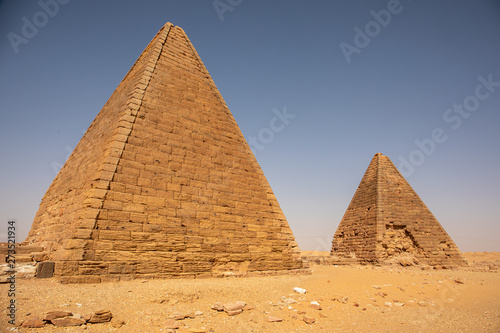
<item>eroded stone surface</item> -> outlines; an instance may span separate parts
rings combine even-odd
[[[378,153],[373,158],[334,236],[331,252],[332,255],[346,258],[355,257],[360,263],[396,263],[403,266],[422,264],[439,267],[465,266],[467,263],[458,248],[417,194],[399,172],[387,156]]]

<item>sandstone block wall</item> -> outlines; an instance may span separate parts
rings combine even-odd
[[[392,163],[388,157],[379,153],[374,156],[334,236],[331,253],[346,256],[353,252],[360,262],[375,263],[382,263],[388,261],[397,256],[410,255],[414,257],[421,263],[433,266],[440,266],[447,267],[468,265],[458,248],[424,203]],[[375,212],[370,215],[370,211]]]
[[[181,28],[168,24],[163,27],[141,55],[94,121],[44,196],[27,240],[31,244],[42,244],[56,263],[55,273],[68,282],[92,282],[143,276],[167,277],[180,276],[213,276],[225,271],[243,272],[302,269],[299,249],[287,222],[269,185],[234,119],[191,43]]]

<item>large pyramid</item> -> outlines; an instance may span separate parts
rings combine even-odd
[[[55,275],[61,276],[63,282],[94,282],[127,279],[134,277],[219,276],[225,271],[246,272],[293,271],[303,267],[298,246],[276,199],[264,175],[227,106],[187,36],[181,28],[167,23],[148,45],[94,120],[45,194],[25,243],[43,246],[50,260],[55,262]]]
[[[342,257],[355,256],[360,263],[383,263],[402,256],[414,258],[419,263],[434,266],[449,267],[467,265],[465,260],[458,248],[424,203],[395,167],[388,157],[378,153],[373,158],[367,170],[338,227],[333,240],[331,254]]]

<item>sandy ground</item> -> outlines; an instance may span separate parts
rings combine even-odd
[[[84,315],[102,309],[109,309],[114,315],[113,322],[109,323],[66,328],[57,328],[49,324],[44,328],[16,328],[8,325],[6,308],[8,285],[0,285],[1,299],[0,332],[33,332],[169,332],[166,328],[167,317],[177,312],[187,313],[201,310],[202,315],[178,321],[180,327],[177,332],[455,332],[500,332],[500,274],[495,267],[500,261],[500,253],[477,253],[466,253],[467,258],[474,266],[465,270],[429,270],[358,266],[354,267],[312,266],[312,275],[188,280],[139,280],[116,283],[107,283],[83,285],[60,285],[56,279],[20,280],[16,281],[17,323],[29,314],[41,316],[45,311],[60,309]],[[232,316],[211,309],[211,304],[239,301],[246,301],[247,305],[242,314]],[[293,292],[294,286],[303,288],[308,291],[303,295]],[[309,307],[312,300],[321,304],[321,311]],[[303,316],[317,319],[313,324],[305,324]],[[282,322],[268,322],[268,317],[280,317]],[[120,320],[126,323],[118,329],[112,325]],[[288,304],[291,298],[298,303]]]

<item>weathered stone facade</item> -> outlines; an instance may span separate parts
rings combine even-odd
[[[63,282],[97,282],[107,280],[128,279],[132,277],[217,276],[226,271],[247,272],[301,269],[300,251],[287,222],[265,177],[232,115],[193,46],[182,29],[167,23],[148,45],[97,116],[45,194],[26,241],[30,244],[43,246],[51,261],[55,261],[55,274],[62,277]]]
[[[359,262],[366,263],[384,263],[400,256],[412,257],[417,262],[433,266],[447,267],[468,265],[458,248],[434,216],[387,156],[378,153],[373,158],[334,236],[331,253],[335,255],[348,256],[354,254]]]

